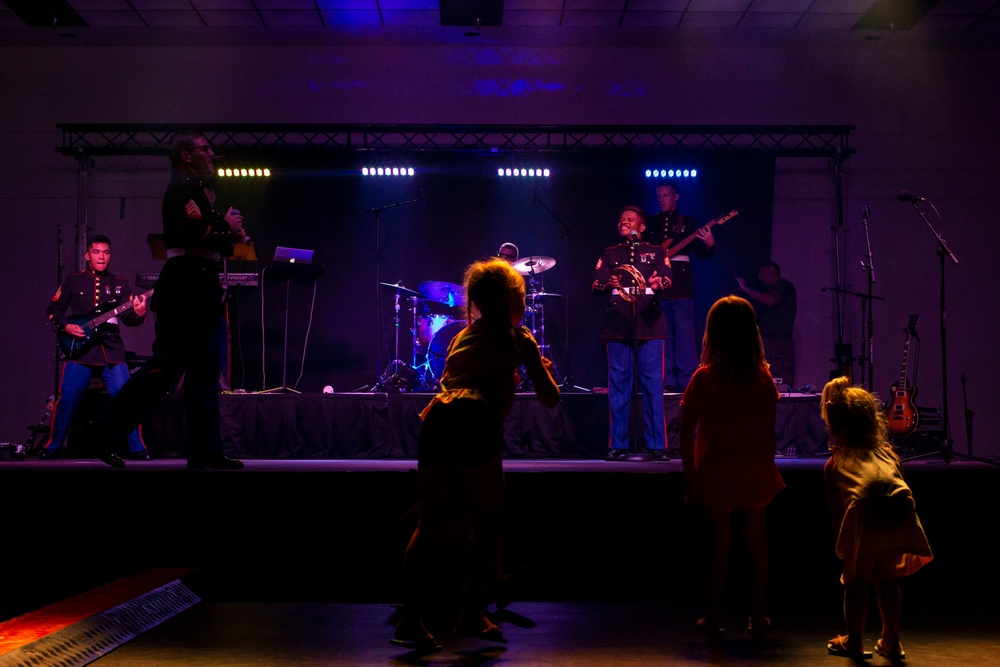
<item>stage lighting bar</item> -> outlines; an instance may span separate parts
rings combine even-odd
[[[698,170],[695,168],[665,168],[661,169],[645,169],[645,177],[658,179],[667,178],[675,179],[694,178],[698,177]]]
[[[415,175],[415,169],[412,167],[386,166],[371,166],[369,167],[362,167],[361,174],[368,177],[411,177]]]
[[[269,178],[271,175],[271,170],[268,168],[254,167],[240,167],[238,168],[219,168],[217,171],[219,178]]]
[[[499,178],[548,178],[552,175],[550,169],[546,168],[510,167],[501,167],[496,170]]]

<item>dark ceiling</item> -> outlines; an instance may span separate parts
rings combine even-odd
[[[616,43],[638,35],[644,43],[720,31],[760,41],[807,39],[875,40],[886,35],[905,33],[970,38],[982,43],[1000,43],[1000,0],[8,0],[0,3],[0,41],[10,45],[65,43],[108,45],[172,44],[182,42],[221,44],[290,44],[320,41],[455,43],[477,38],[476,33],[484,40],[562,43]]]

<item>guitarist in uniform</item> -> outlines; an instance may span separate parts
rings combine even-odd
[[[147,306],[144,296],[133,296],[127,279],[107,271],[111,256],[110,240],[106,236],[97,235],[90,238],[84,256],[87,263],[85,270],[70,274],[54,295],[47,309],[49,319],[56,327],[59,335],[83,342],[79,353],[64,361],[58,400],[53,408],[49,440],[38,453],[41,460],[59,458],[74,413],[94,374],[99,371],[110,395],[115,396],[129,378],[124,344],[119,331],[119,321],[126,326],[138,326],[145,321]],[[101,325],[90,337],[82,326],[91,316],[130,302],[132,307]],[[136,428],[127,437],[130,458],[148,461],[151,457],[141,438],[140,429]],[[101,453],[101,459],[112,466],[121,460],[116,453],[106,450]]]
[[[647,220],[647,239],[649,243],[662,245],[666,249],[693,234],[698,237],[681,253],[669,258],[673,272],[672,285],[660,296],[660,302],[666,316],[668,333],[664,353],[664,391],[684,391],[699,362],[699,356],[694,333],[694,283],[690,260],[691,255],[701,259],[711,257],[715,251],[715,241],[710,226],[699,228],[695,220],[678,212],[677,205],[679,193],[676,181],[662,181],[655,189],[660,212]]]

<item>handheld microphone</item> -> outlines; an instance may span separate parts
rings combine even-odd
[[[245,245],[249,245],[253,242],[251,236],[243,232],[241,240]],[[241,215],[240,210],[234,207],[231,211],[233,215]]]
[[[924,198],[919,196],[913,195],[910,191],[904,189],[899,191],[897,196],[900,201],[907,202],[911,202],[928,201]]]
[[[636,230],[632,230],[630,234],[630,240],[633,245],[633,246],[638,245],[639,241],[639,235],[637,231]]]

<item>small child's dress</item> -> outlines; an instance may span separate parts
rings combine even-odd
[[[845,561],[841,581],[846,584],[854,579],[857,562],[863,557],[869,560],[890,558],[894,560],[897,578],[912,574],[931,561],[933,556],[923,528],[917,515],[911,491],[903,478],[901,462],[887,446],[871,450],[841,447],[834,451],[824,467],[827,496],[834,524],[838,531],[835,554]]]

